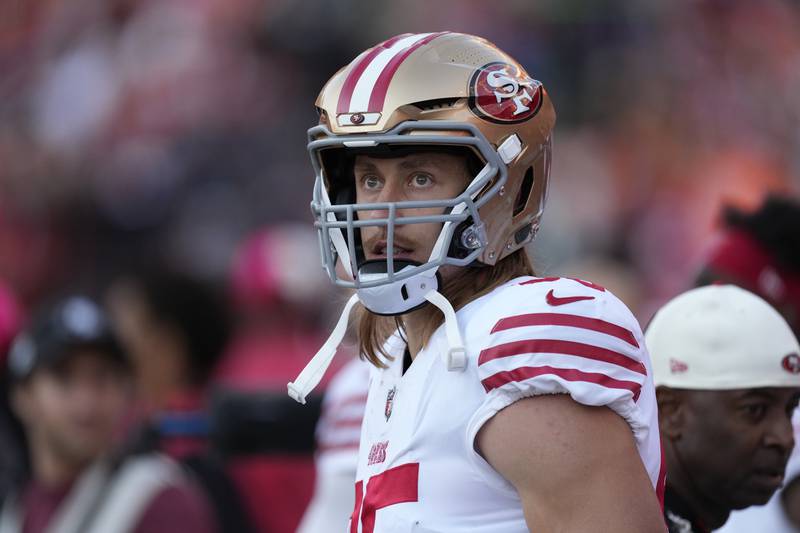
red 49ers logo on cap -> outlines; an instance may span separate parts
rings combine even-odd
[[[529,119],[536,115],[540,108],[543,101],[542,86],[540,82],[529,77],[517,66],[500,62],[494,62],[483,66],[474,73],[470,81],[470,107],[474,114],[485,120],[496,123],[518,123]]]
[[[793,374],[797,374],[800,373],[800,356],[797,354],[789,354],[783,358],[782,363],[782,367],[787,371]]]

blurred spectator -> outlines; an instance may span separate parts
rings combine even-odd
[[[212,287],[184,275],[156,269],[145,269],[140,271],[123,275],[113,282],[108,293],[111,314],[122,338],[131,355],[139,397],[148,411],[157,413],[169,411],[173,404],[179,404],[178,409],[201,414],[208,382],[225,349],[230,333],[230,321],[223,301]]]
[[[670,533],[701,533],[717,529],[725,523],[732,511],[766,503],[783,482],[787,462],[794,446],[792,416],[800,397],[800,345],[785,320],[762,298],[733,285],[716,285],[693,289],[674,298],[656,313],[645,334],[651,356],[658,403],[662,447],[667,467],[667,480],[664,504],[665,517]]]
[[[322,416],[317,427],[317,449],[315,459],[316,478],[313,498],[306,511],[297,533],[312,533],[329,530],[345,530],[355,503],[354,490],[362,421],[364,414],[369,386],[370,364],[359,358],[350,361],[333,377],[324,397]]]
[[[13,339],[21,328],[23,320],[22,310],[19,303],[9,287],[0,280],[0,364],[5,368],[7,353]]]
[[[64,281],[96,280],[138,257],[155,258],[205,278],[222,279],[236,243],[260,226],[307,218],[311,184],[305,149],[297,141],[317,119],[307,103],[342,58],[393,34],[450,29],[487,36],[542,76],[560,110],[549,204],[536,249],[537,272],[558,272],[563,263],[619,265],[625,288],[640,292],[637,316],[641,320],[686,284],[696,257],[709,241],[717,208],[725,202],[752,209],[767,191],[800,192],[800,98],[800,5],[790,0],[638,2],[508,2],[497,6],[474,0],[410,1],[402,2],[215,0],[187,3],[180,0],[51,0],[0,2],[0,271],[26,305],[40,301]],[[255,357],[230,358],[237,380],[264,381]],[[251,330],[249,342],[236,341],[235,353],[262,351]],[[296,336],[288,348],[315,352],[317,342]],[[277,391],[283,373],[272,373]]]
[[[254,389],[268,387],[285,392],[286,378],[293,378],[303,367],[308,354],[316,351],[325,339],[323,329],[330,307],[336,305],[335,298],[323,272],[316,237],[310,225],[284,224],[267,227],[244,239],[236,251],[231,264],[229,288],[235,314],[235,332],[229,352],[218,369],[216,379],[222,383],[234,383],[239,387]]]
[[[22,325],[22,311],[15,296],[11,292],[10,288],[0,281],[0,388],[3,392],[0,402],[0,450],[4,450],[0,457],[0,502],[4,499],[5,495],[18,481],[18,476],[22,474],[24,458],[23,449],[24,445],[21,428],[10,410],[7,394],[10,384],[10,377],[7,371],[7,355],[11,342],[18,332]]]
[[[729,207],[723,214],[723,226],[706,253],[701,270],[696,280],[697,286],[718,282],[733,283],[757,294],[771,303],[788,321],[796,336],[800,336],[800,203],[797,199],[775,196],[768,198],[757,210],[747,212]],[[800,530],[800,495],[797,490],[800,485],[800,452],[796,447],[787,466],[784,488],[773,496],[767,505],[733,513],[721,531],[727,533],[744,533],[760,529],[776,533],[790,533]],[[795,442],[800,434],[795,413]]]
[[[172,533],[179,531],[202,533],[214,531],[206,502],[172,461],[158,454],[115,455],[112,449],[119,422],[130,396],[130,378],[127,358],[110,329],[105,315],[94,303],[84,297],[69,297],[42,311],[16,339],[9,355],[8,370],[12,381],[10,393],[14,412],[24,427],[28,445],[29,472],[27,478],[5,502],[0,519],[0,530],[10,533],[56,531],[90,533]]]
[[[560,110],[550,203],[536,250],[541,271],[556,271],[562,262],[580,263],[585,255],[621,263],[648,291],[639,319],[681,288],[713,228],[713,216],[722,201],[753,208],[766,191],[798,191],[800,101],[795,97],[800,87],[800,6],[790,0],[639,2],[509,2],[496,9],[474,0],[396,3],[380,0],[369,3],[310,1],[208,0],[189,5],[182,1],[53,0],[45,2],[9,2],[0,7],[0,270],[27,302],[41,297],[57,281],[112,271],[115,264],[143,255],[168,259],[179,268],[221,280],[236,242],[263,224],[305,219],[311,183],[301,139],[316,117],[307,102],[339,59],[393,34],[449,29],[484,35],[540,74]]]
[[[236,488],[230,479],[221,460],[209,447],[209,420],[207,401],[209,380],[225,349],[229,336],[229,320],[224,303],[213,288],[184,275],[159,270],[146,270],[122,276],[112,284],[108,292],[110,309],[123,341],[130,354],[140,400],[144,409],[145,422],[138,438],[137,449],[161,450],[186,466],[202,485],[213,507],[220,531],[241,533],[251,531],[252,525]]]
[[[260,449],[238,454],[230,460],[235,478],[249,504],[260,530],[278,533],[294,533],[311,498],[314,485],[314,429],[319,412],[319,397],[311,400],[310,410],[300,408],[287,394],[286,384],[302,370],[310,354],[315,353],[325,340],[324,321],[328,316],[327,311],[336,301],[321,267],[317,240],[311,225],[283,224],[265,227],[243,240],[233,258],[230,273],[230,290],[236,313],[236,331],[231,346],[216,375],[216,382],[220,389],[250,393],[252,400],[262,406],[261,417],[268,421],[252,440],[258,440]]]
[[[697,286],[718,282],[733,283],[759,295],[771,303],[789,323],[796,335],[800,337],[800,199],[770,195],[758,209],[748,212],[729,207],[724,213],[724,225],[707,252],[702,269],[696,280]]]

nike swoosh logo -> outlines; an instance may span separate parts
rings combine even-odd
[[[562,297],[558,297],[554,295],[554,291],[551,289],[546,296],[546,300],[549,305],[554,306],[558,306],[585,300],[591,300],[595,298],[594,296],[584,296]]]

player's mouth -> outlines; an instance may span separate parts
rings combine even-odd
[[[388,254],[387,241],[381,240],[373,244],[370,250],[370,259],[386,259]],[[409,260],[413,259],[413,248],[402,246],[394,245],[392,249],[392,255],[395,260],[400,259]]]

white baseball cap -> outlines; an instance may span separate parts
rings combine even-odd
[[[800,387],[800,346],[788,324],[774,308],[760,297],[733,285],[713,285],[690,290],[671,300],[656,313],[645,334],[646,343],[652,360],[655,386],[689,389],[723,390],[766,387]]]

